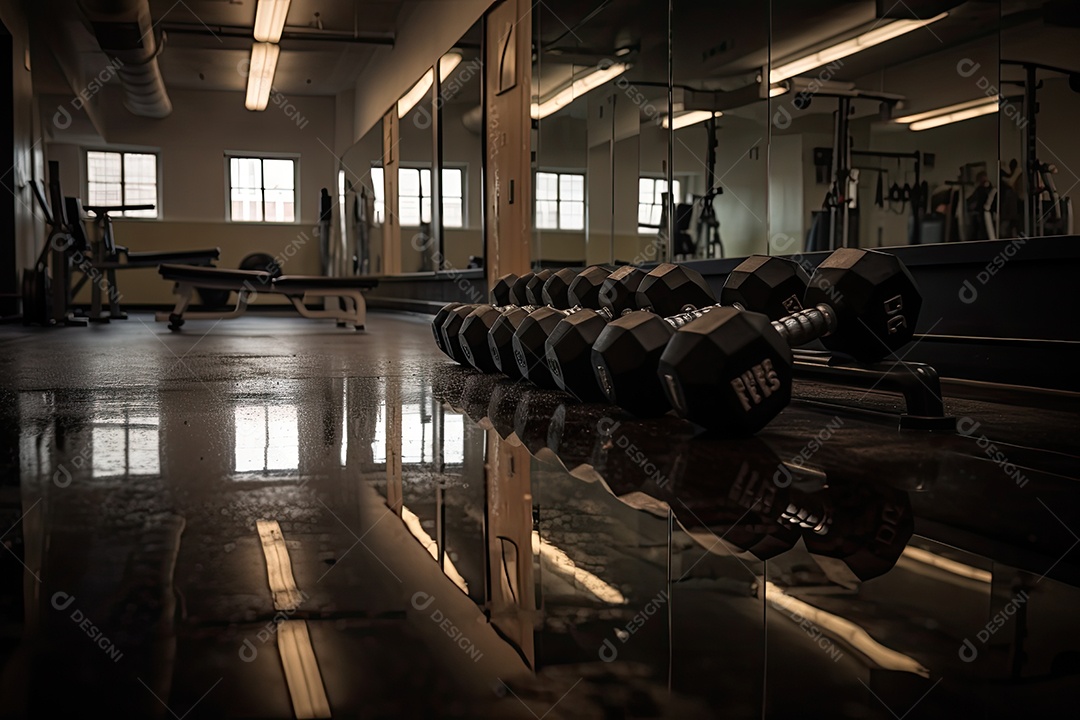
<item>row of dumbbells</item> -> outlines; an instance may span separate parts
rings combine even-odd
[[[503,276],[491,290],[490,304],[448,304],[433,319],[434,338],[442,351],[461,364],[531,382],[540,387],[567,391],[583,401],[609,401],[640,417],[656,416],[673,408],[678,415],[706,428],[745,435],[761,429],[790,403],[794,361],[791,348],[819,340],[829,349],[865,363],[886,358],[911,340],[922,301],[912,275],[895,255],[873,250],[841,249],[827,257],[809,277],[799,264],[781,257],[751,256],[730,273],[717,300],[702,275],[684,265],[662,264],[646,272],[634,267],[591,266],[580,273],[570,269]]]

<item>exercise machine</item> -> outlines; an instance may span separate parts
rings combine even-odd
[[[1066,75],[1069,79],[1069,87],[1076,92],[1080,92],[1080,72],[1034,62],[1002,59],[1001,65],[1020,67],[1024,72],[1023,80],[1001,82],[1020,86],[1023,90],[1024,128],[1025,136],[1023,162],[1026,191],[1023,196],[1024,209],[1023,235],[1027,237],[1049,235],[1068,235],[1073,233],[1073,216],[1071,198],[1060,195],[1053,178],[1057,171],[1055,164],[1043,162],[1039,157],[1037,125],[1039,107],[1037,94],[1044,82],[1037,77],[1040,70]]]

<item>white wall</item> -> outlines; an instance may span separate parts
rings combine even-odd
[[[354,137],[357,141],[379,124],[384,113],[411,87],[418,81],[429,68],[461,38],[492,4],[493,0],[416,0],[404,4],[399,18],[397,34],[393,48],[379,47],[367,66],[356,80]]]
[[[245,110],[241,93],[169,90],[174,112],[160,121],[133,116],[123,108],[120,87],[107,87],[102,93],[103,142],[90,144],[97,148],[149,149],[159,153],[160,220],[118,220],[115,224],[118,242],[138,251],[221,247],[221,267],[236,267],[247,253],[259,251],[286,258],[285,274],[317,274],[320,270],[320,251],[314,227],[318,224],[320,188],[326,187],[336,199],[337,161],[332,149],[335,144],[335,98],[291,96],[259,113]],[[226,152],[281,153],[299,158],[298,222],[291,224],[257,224],[228,222]],[[47,148],[48,158],[61,160],[65,193],[86,198],[84,153],[88,144],[67,142],[63,130],[56,130]],[[162,303],[171,301],[170,288],[153,270],[131,270],[124,273],[120,286],[126,302]]]

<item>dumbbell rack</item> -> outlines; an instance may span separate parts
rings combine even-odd
[[[899,428],[932,431],[956,431],[956,418],[946,415],[943,401],[939,376],[935,368],[925,363],[893,362],[860,363],[828,352],[799,349],[793,352],[795,378],[803,380],[810,380],[839,385],[852,386],[868,390],[878,390],[902,394],[907,410],[899,416]]]

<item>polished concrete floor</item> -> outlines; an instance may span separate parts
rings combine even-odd
[[[961,434],[898,431],[888,396],[854,394],[875,412],[846,409],[843,390],[802,388],[813,400],[797,403],[753,441],[699,437],[674,417],[648,422],[459,368],[437,353],[425,318],[374,313],[364,334],[302,319],[251,317],[225,322],[190,322],[177,334],[143,316],[102,326],[45,330],[0,326],[0,533],[0,716],[46,718],[79,711],[121,717],[853,717],[1000,717],[1049,710],[1075,696],[1080,659],[1075,529],[1080,529],[1074,405],[1057,398],[1036,413],[1002,399],[956,398],[948,409],[964,421]]]

